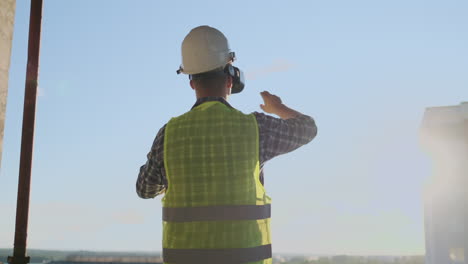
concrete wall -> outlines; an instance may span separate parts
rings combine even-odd
[[[2,155],[4,130],[5,116],[7,96],[8,86],[8,77],[9,71],[11,50],[13,34],[14,18],[15,12],[16,0],[0,0],[0,161]]]
[[[468,184],[468,139],[468,102],[454,106],[428,108],[425,113],[421,129],[421,138],[423,146],[431,157],[433,162],[433,174],[424,191],[426,254],[426,264],[468,264],[468,195],[466,191]]]

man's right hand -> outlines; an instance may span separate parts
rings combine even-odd
[[[275,95],[271,94],[267,91],[264,91],[259,94],[262,96],[264,102],[265,103],[260,105],[261,109],[267,113],[275,114],[282,105],[282,103],[281,98]]]
[[[287,119],[295,117],[299,115],[301,115],[301,113],[289,108],[285,105],[282,103],[281,98],[275,95],[271,94],[267,91],[264,91],[259,94],[262,96],[264,102],[265,103],[260,105],[261,109],[267,113],[275,114],[282,118],[283,119]]]

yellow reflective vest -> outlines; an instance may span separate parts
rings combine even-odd
[[[259,139],[257,122],[254,115],[247,115],[220,102],[214,101],[203,103],[185,114],[170,120],[165,128],[164,147],[164,159],[168,188],[163,199],[163,258],[165,263],[178,264],[191,263],[210,264],[271,263],[270,210],[271,199],[267,196],[264,188],[259,179]]]

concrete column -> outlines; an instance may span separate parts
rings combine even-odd
[[[8,81],[10,61],[12,43],[14,23],[16,0],[0,0],[0,161],[2,156],[3,142],[4,128],[6,107],[8,86]]]
[[[468,264],[468,246],[467,242],[468,232],[468,194],[466,190],[468,182],[468,103],[463,103],[457,106],[437,107],[428,108],[425,113],[421,129],[421,140],[423,146],[431,157],[433,162],[433,174],[424,191],[425,213],[426,255],[426,264]]]

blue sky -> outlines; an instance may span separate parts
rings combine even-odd
[[[215,1],[69,1],[47,0],[44,5],[34,159],[28,244],[32,248],[108,250],[161,250],[161,198],[143,200],[138,198],[134,187],[139,167],[146,161],[146,155],[159,128],[170,118],[189,110],[195,98],[186,78],[175,73],[180,63],[180,43],[192,27],[209,24],[225,33],[238,57],[236,65],[245,71],[248,77],[245,91],[230,98],[232,105],[244,112],[260,111],[261,98],[259,92],[267,90],[280,96],[287,105],[315,118],[319,129],[317,139],[295,152],[270,161],[265,168],[266,188],[273,200],[273,243],[275,252],[322,254],[423,254],[424,248],[422,190],[431,173],[431,162],[418,143],[418,131],[425,107],[457,104],[468,99],[468,3],[464,1],[370,1],[239,1],[231,3]],[[12,247],[19,158],[21,123],[27,48],[29,1],[18,1],[10,73],[8,101],[0,182],[2,187],[0,238],[0,247]]]

